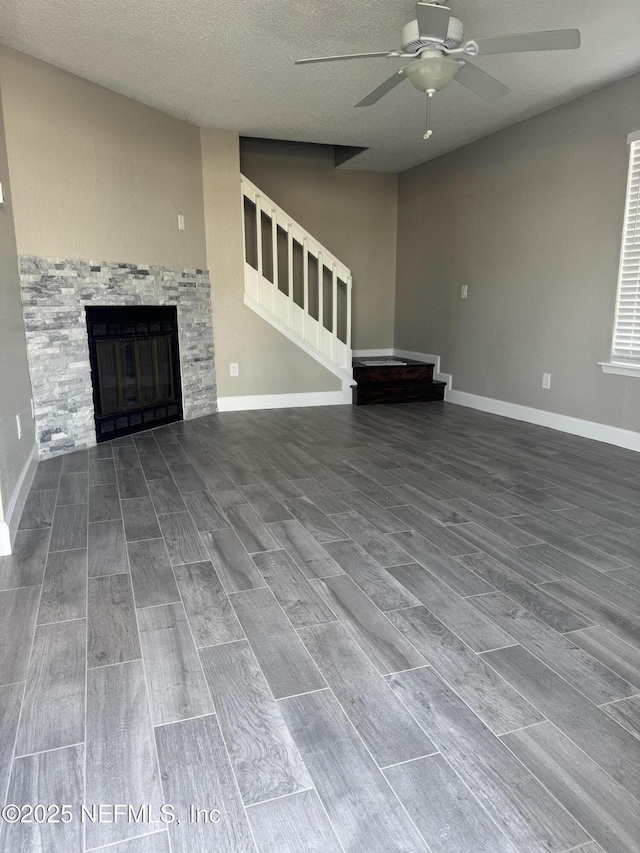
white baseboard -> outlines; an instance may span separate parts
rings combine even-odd
[[[352,353],[353,357],[357,358],[364,357],[376,357],[391,356],[395,354],[393,348],[382,348],[380,349],[369,349],[353,350]]]
[[[299,407],[345,405],[352,404],[351,388],[342,391],[322,392],[308,392],[298,393],[221,397],[217,399],[218,411],[223,412]]]
[[[530,407],[450,389],[447,395],[448,402],[557,430],[601,442],[640,452],[640,432],[637,432]]]
[[[0,523],[0,556],[8,555],[12,553],[13,544],[27,497],[33,481],[38,461],[38,447],[35,443],[22,470],[8,503],[3,519]]]

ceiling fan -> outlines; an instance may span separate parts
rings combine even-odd
[[[469,40],[464,40],[463,25],[440,0],[430,2],[417,2],[415,7],[416,19],[408,23],[402,30],[401,48],[396,50],[324,57],[296,60],[297,65],[347,60],[385,57],[392,58],[404,58],[412,60],[373,90],[354,106],[361,107],[373,105],[408,77],[416,88],[428,95],[429,101],[435,93],[445,88],[453,79],[487,101],[493,101],[509,93],[509,88],[470,62],[469,58],[490,54],[572,49],[580,47],[580,32],[576,29],[521,33]],[[432,136],[428,126],[425,138]]]

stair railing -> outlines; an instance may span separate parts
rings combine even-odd
[[[352,376],[351,327],[352,277],[349,269],[248,179],[242,175],[243,230],[245,259],[245,302],[305,349],[339,374]]]

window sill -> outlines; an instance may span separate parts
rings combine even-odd
[[[604,373],[636,377],[640,378],[640,364],[630,364],[607,362],[601,362],[600,365]]]

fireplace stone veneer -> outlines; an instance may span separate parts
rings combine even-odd
[[[177,309],[184,419],[190,419],[217,412],[210,285],[208,272],[200,270],[178,270],[156,266],[22,256],[19,260],[26,336],[40,458],[45,459],[64,452],[96,445],[94,408],[85,307],[100,305],[175,305]]]

